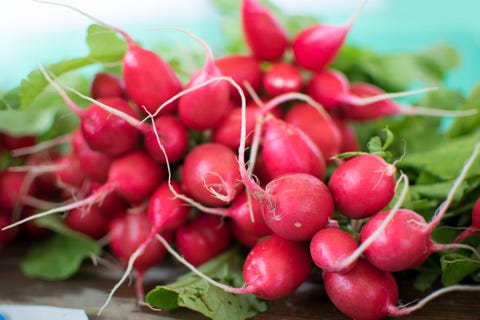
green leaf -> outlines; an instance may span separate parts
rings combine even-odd
[[[87,41],[90,51],[90,58],[96,62],[105,63],[117,63],[122,59],[127,49],[126,42],[119,38],[118,39],[117,33],[110,29],[99,25],[94,24],[89,26],[88,30]]]
[[[480,265],[479,261],[473,261],[470,257],[457,253],[450,253],[441,257],[442,274],[441,278],[442,284],[446,286],[451,285],[457,284],[469,275],[480,269]]]
[[[187,308],[199,312],[207,317],[217,320],[241,320],[253,317],[259,313],[265,311],[267,306],[265,302],[258,299],[252,295],[240,295],[229,293],[217,287],[211,285],[205,280],[192,273],[187,273],[177,279],[174,283],[163,286],[158,286],[147,294],[146,300],[151,306],[165,310],[171,311],[179,307]],[[238,248],[234,248],[200,267],[200,271],[220,282],[233,286],[243,286],[242,273],[243,258],[238,252]]]
[[[79,269],[84,259],[94,255],[99,255],[101,251],[100,246],[93,240],[83,234],[73,231],[66,226],[58,216],[48,216],[37,220],[37,223],[41,226],[55,231],[55,234],[45,241],[31,247],[29,249],[21,264],[22,271],[28,276],[45,280],[63,280],[68,278],[75,274]]]
[[[402,161],[398,163],[398,168],[412,170],[418,173],[423,171],[441,181],[446,181],[455,179],[463,167],[466,160],[471,156],[475,144],[480,141],[480,129],[471,134],[452,140],[446,141],[445,143],[433,146],[430,150],[426,149],[422,152],[408,153]],[[467,178],[478,175],[480,175],[480,161],[476,161],[467,174]]]
[[[30,108],[31,106],[41,94],[45,91],[49,84],[43,74],[40,70],[34,70],[28,75],[26,79],[22,80],[20,88],[21,106],[22,109]],[[73,71],[86,66],[92,64],[92,60],[87,57],[83,58],[78,58],[65,60],[48,66],[44,68],[58,77],[71,71]]]
[[[464,117],[455,119],[448,133],[449,137],[455,137],[463,135],[473,131],[480,127],[480,84],[477,84],[473,89],[471,93],[467,99],[463,104],[462,109],[476,109],[478,112],[474,115],[469,117]]]
[[[15,88],[5,93],[0,99],[0,110],[5,110],[18,109],[20,106],[21,102],[20,98],[19,89]]]

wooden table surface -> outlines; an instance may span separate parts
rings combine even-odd
[[[138,307],[135,302],[133,285],[125,284],[117,293],[110,304],[104,311],[100,317],[96,315],[100,307],[104,302],[109,291],[121,275],[120,270],[116,271],[99,266],[93,267],[91,263],[86,263],[85,267],[74,277],[65,281],[51,282],[32,279],[25,277],[19,269],[19,251],[15,248],[8,248],[0,252],[0,304],[25,304],[46,305],[84,309],[91,320],[159,320],[170,319],[201,320],[205,318],[188,310],[182,310],[169,313],[149,310],[145,307]],[[267,312],[257,316],[254,320],[271,320],[275,319],[296,320],[316,319],[335,320],[349,319],[339,312],[329,301],[320,283],[307,283],[289,297],[278,301],[272,302]],[[402,319],[417,320],[465,320],[480,319],[480,292],[455,292],[446,294],[429,303],[426,307]],[[160,279],[173,276],[175,272],[166,267],[154,270],[147,274],[145,286],[147,290],[158,284]],[[409,302],[422,297],[421,293],[412,291],[411,286],[401,279],[399,285],[402,302]]]

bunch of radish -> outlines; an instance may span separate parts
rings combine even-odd
[[[206,44],[206,63],[184,84],[173,69],[160,55],[136,43],[126,32],[92,17],[95,21],[117,32],[128,43],[121,74],[100,71],[92,78],[90,96],[85,96],[61,83],[52,73],[42,68],[44,76],[80,121],[79,128],[59,141],[69,148],[35,146],[35,137],[13,137],[3,134],[0,147],[16,157],[17,165],[0,172],[0,246],[6,245],[24,231],[34,236],[48,236],[48,232],[32,224],[36,218],[52,214],[61,214],[67,226],[94,239],[107,239],[107,247],[125,267],[125,275],[111,293],[135,270],[137,300],[144,301],[143,274],[161,262],[168,251],[204,278],[196,268],[238,243],[250,250],[243,267],[244,287],[232,288],[208,278],[211,283],[236,294],[252,294],[262,299],[273,300],[289,295],[310,278],[313,267],[323,269],[323,284],[330,299],[341,312],[354,319],[379,319],[389,315],[406,315],[422,305],[405,308],[397,307],[399,293],[392,273],[417,268],[435,251],[469,247],[460,243],[463,238],[478,231],[478,204],[474,210],[474,225],[452,244],[436,244],[429,235],[442,219],[459,185],[454,186],[449,197],[429,224],[415,212],[402,208],[402,202],[408,191],[408,179],[381,156],[362,152],[351,122],[362,122],[388,116],[426,113],[425,109],[402,106],[391,99],[414,92],[388,94],[369,83],[351,83],[339,70],[330,69],[365,1],[344,25],[313,25],[290,39],[281,24],[267,8],[255,0],[242,0],[241,19],[246,43],[251,53],[216,58]],[[87,109],[77,106],[69,95],[79,95],[91,103]],[[458,180],[459,184],[479,152],[478,145]],[[358,152],[345,159],[336,156],[346,152]],[[477,288],[457,286],[449,290],[472,290]]]

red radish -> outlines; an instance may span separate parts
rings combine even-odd
[[[0,173],[0,211],[4,212],[11,215],[14,211],[16,207],[24,203],[24,198],[29,195],[34,195],[36,192],[35,184],[32,184],[28,177],[28,173],[22,172],[16,172],[7,170]]]
[[[83,109],[77,106],[56,82],[50,76],[43,68],[40,68],[47,80],[55,89],[72,111],[80,117],[80,127],[83,135],[86,141],[92,150],[101,152],[113,157],[129,152],[136,148],[140,138],[140,130],[131,124],[132,119],[139,121],[136,112],[126,100],[119,98],[102,98],[93,102],[87,109]],[[118,113],[113,115],[112,112],[104,108],[105,105]],[[127,115],[127,119],[118,115],[119,113],[123,115]]]
[[[111,72],[97,72],[94,77],[91,83],[90,90],[91,95],[93,99],[116,97],[126,99],[125,86],[122,78],[116,74]]]
[[[176,230],[175,237],[175,243],[177,244],[178,250],[182,255],[184,259],[193,265],[198,266],[210,260],[221,253],[225,251],[229,248],[232,241],[232,235],[227,223],[220,217],[208,214],[200,214],[186,224],[181,226]]]
[[[381,319],[390,314],[392,310],[398,302],[398,288],[395,279],[390,272],[378,270],[367,262],[361,259],[350,272],[345,273],[327,272],[323,272],[323,281],[325,290],[329,298],[332,302],[342,313],[351,318],[361,320],[368,320]]]
[[[455,194],[465,177],[469,169],[475,161],[477,156],[480,151],[480,144],[477,144],[472,154],[465,164],[461,172],[457,178],[444,203],[440,206],[432,220],[427,224],[424,218],[414,211],[406,209],[400,209],[382,232],[373,237],[374,239],[364,253],[366,259],[378,268],[384,270],[393,272],[406,270],[416,267],[425,261],[431,253],[443,250],[462,248],[470,249],[478,256],[480,255],[472,248],[466,245],[456,243],[446,244],[441,244],[434,242],[430,234],[434,228],[438,225],[445,214]],[[371,237],[371,235],[383,221],[389,212],[388,210],[377,214],[370,219],[363,227],[360,234],[360,241],[362,242]]]
[[[39,213],[11,224],[8,228],[12,228],[25,222],[57,212],[61,212],[84,206],[100,203],[110,193],[114,192],[133,205],[139,205],[147,199],[164,178],[165,174],[164,169],[161,167],[143,151],[138,150],[114,159],[110,167],[109,174],[107,182],[87,197],[72,203]]]
[[[140,108],[145,107],[149,112],[153,113],[166,101],[181,91],[182,86],[180,81],[173,69],[163,58],[153,51],[147,49],[140,46],[124,31],[86,13],[70,5],[38,0],[39,2],[56,5],[68,8],[75,11],[99,24],[108,28],[121,35],[125,40],[127,44],[127,50],[122,61],[123,73],[123,77],[127,94]],[[163,109],[162,114],[174,112],[176,109],[176,102],[171,102],[169,106]]]
[[[235,83],[236,83],[240,86],[242,91],[246,91],[245,83],[248,83],[257,93],[261,88],[262,84],[263,72],[259,60],[253,57],[245,55],[229,55],[215,59],[215,64],[220,71],[224,76],[231,77]],[[237,100],[241,100],[241,96],[236,88],[231,88],[231,97]]]
[[[159,236],[156,237],[176,259],[186,266],[192,271],[210,283],[228,292],[239,294],[252,294],[262,299],[269,300],[279,299],[285,297],[293,292],[302,284],[307,280],[310,275],[312,265],[307,246],[301,243],[294,242],[287,240],[275,235],[272,235],[261,241],[254,246],[249,253],[244,263],[243,270],[243,277],[246,285],[237,289],[218,282],[210,278],[203,274],[185,260],[169,246],[165,239]]]
[[[291,92],[296,92],[301,91],[303,84],[303,77],[301,71],[295,66],[290,63],[282,62],[274,64],[265,72],[263,79],[263,87],[266,92],[269,96],[275,96],[286,93]]]
[[[441,116],[467,116],[473,114],[475,110],[443,110],[414,106],[405,105],[394,101],[390,99],[382,99],[382,100],[361,105],[355,104],[343,104],[340,110],[341,116],[347,119],[362,122],[389,116],[402,115],[418,115]],[[376,86],[368,83],[353,83],[350,87],[350,94],[359,97],[367,98],[372,97],[380,97],[385,94],[383,90]],[[415,91],[417,92],[421,92],[426,90]],[[413,91],[409,93],[416,93]]]
[[[79,189],[86,180],[86,177],[81,169],[79,159],[75,155],[70,153],[62,156],[53,163],[57,168],[54,172],[54,174],[57,184],[61,189],[66,190],[72,190]]]
[[[294,174],[289,174],[277,177],[266,185],[264,195],[257,197],[258,201],[263,204],[263,216],[267,225],[276,234],[289,240],[296,241],[305,241],[311,239],[316,232],[326,226],[333,214],[334,206],[332,197],[327,187],[322,181],[315,177],[307,174],[298,173]]]
[[[369,217],[375,214],[387,206],[393,198],[395,190],[395,178],[396,168],[380,157],[372,154],[362,154],[348,160],[337,167],[333,172],[329,180],[328,186],[334,198],[336,208],[342,213],[348,217],[354,219],[360,219]]]
[[[259,201],[263,208],[263,215],[266,223],[274,233],[289,240],[300,241],[309,240],[315,233],[326,225],[333,214],[333,199],[326,185],[318,178],[312,175],[304,173],[294,173],[282,175],[269,182],[264,189],[257,184],[250,175],[245,166],[245,143],[246,139],[245,120],[245,105],[242,103],[242,121],[240,145],[238,151],[238,163],[242,181],[251,195]],[[292,98],[301,98],[310,101],[300,94],[285,94],[272,99],[261,111],[267,112],[277,104]],[[268,159],[263,151],[265,166],[269,166],[268,161],[278,161],[279,159]],[[264,147],[272,144],[264,142]],[[313,144],[309,138],[305,140]],[[298,128],[296,132],[301,132]]]
[[[244,246],[248,248],[252,248],[265,236],[259,236],[251,233],[244,229],[240,227],[241,226],[234,221],[236,220],[232,220],[228,221],[231,232],[236,241],[237,241]]]
[[[32,146],[36,144],[37,138],[34,136],[29,135],[15,136],[10,134],[2,133],[1,136],[2,143],[5,148],[10,151],[17,149],[28,147]]]
[[[324,159],[328,159],[340,153],[342,138],[341,133],[334,121],[330,118],[326,118],[319,114],[317,110],[307,103],[299,103],[290,108],[285,115],[285,121],[290,124],[294,125],[300,129],[308,135],[323,154]]]
[[[170,185],[166,182],[162,183],[154,192],[150,198],[148,206],[148,216],[155,229],[163,231],[167,231],[176,230],[186,222],[189,216],[190,209],[185,202],[175,196],[175,194],[171,191],[170,187],[174,188],[175,191],[180,192],[181,190],[181,186],[179,182],[171,181]]]
[[[175,117],[171,115],[157,116],[154,120],[157,133],[168,157],[170,163],[176,162],[182,159],[188,148],[188,144],[189,140],[187,128]],[[155,160],[160,163],[166,163],[165,155],[160,148],[155,134],[152,129],[143,131],[145,136],[144,141],[145,148],[149,155]]]
[[[358,260],[362,255],[377,238],[387,227],[397,213],[407,195],[409,183],[407,176],[402,173],[398,181],[403,183],[403,187],[395,204],[380,225],[378,225],[376,230],[370,234],[370,237],[366,239],[359,245],[353,235],[332,224],[320,230],[315,234],[310,242],[310,251],[312,258],[316,265],[325,271],[330,272],[344,273],[348,272],[354,267]]]
[[[0,249],[5,246],[13,242],[15,239],[17,235],[17,230],[2,230],[12,222],[12,216],[2,211],[1,213],[0,211],[0,229],[1,227],[0,234]]]
[[[79,164],[79,170],[86,178],[96,182],[102,183],[106,181],[108,176],[108,171],[112,161],[112,158],[105,154],[91,149],[90,148],[81,131],[78,130],[72,133],[71,140],[72,151]]]
[[[318,231],[313,237],[310,243],[310,252],[313,260],[316,265],[323,270],[329,272],[339,272],[338,267],[342,260],[347,258],[353,254],[358,247],[357,241],[355,239],[351,234],[338,228],[325,228]],[[353,268],[355,264],[351,264],[340,271],[347,272]]]
[[[360,151],[360,143],[355,130],[354,126],[345,120],[340,118],[334,118],[333,119],[335,123],[341,134],[341,140],[340,153],[355,152]]]
[[[213,142],[222,144],[234,150],[238,149],[240,141],[239,135],[241,124],[241,108],[235,108],[230,110],[222,120],[212,131],[211,141]],[[254,129],[256,125],[259,109],[257,105],[252,104],[246,107],[246,129],[248,137],[246,143],[247,147],[252,142]]]
[[[182,181],[187,194],[191,195],[194,199],[204,204],[212,206],[223,206],[233,200],[242,187],[238,170],[237,158],[234,152],[227,147],[220,144],[212,143],[204,143],[193,148],[185,157],[181,170]]]
[[[472,222],[470,226],[457,236],[457,238],[453,241],[457,243],[462,241],[466,238],[471,236],[475,234],[479,234],[480,232],[480,197],[475,203],[473,208],[472,211]]]
[[[303,30],[295,36],[292,46],[296,62],[302,67],[314,71],[319,71],[329,66],[336,57],[346,38],[356,18],[367,1],[363,0],[360,6],[345,24],[339,25],[316,24]]]
[[[143,211],[138,213],[127,213],[112,221],[109,231],[110,243],[110,248],[115,255],[126,265],[130,258],[140,245],[148,238],[151,231],[151,224],[149,219]],[[137,257],[133,267],[136,272],[136,291],[138,301],[143,301],[144,297],[143,288],[143,280],[145,272],[152,267],[160,262],[166,254],[165,248],[157,241],[151,241]],[[110,295],[108,301],[100,310],[99,314],[103,311],[111,297]]]
[[[169,181],[163,183],[155,190],[150,199],[148,206],[148,219],[151,227],[149,233],[142,236],[142,240],[137,242],[136,248],[130,251],[127,256],[123,256],[122,245],[118,242],[111,242],[111,250],[118,256],[124,259],[126,266],[124,274],[111,291],[107,299],[100,312],[106,307],[116,291],[127,278],[131,271],[138,263],[143,264],[143,262],[137,262],[137,259],[145,260],[146,258],[142,258],[143,254],[148,254],[149,246],[156,241],[152,241],[157,233],[172,231],[184,224],[188,218],[190,209],[182,200],[176,197],[176,193],[180,191],[181,185],[174,181],[170,181],[169,175]],[[113,239],[121,238],[122,226],[122,222],[117,219],[112,222],[110,234]],[[137,294],[140,298],[140,290],[143,294],[143,289],[137,286]]]
[[[274,117],[266,117],[261,153],[265,163],[265,167],[269,175],[273,178],[289,173],[308,173],[323,180],[326,175],[326,162],[321,152],[313,142],[309,136],[295,126]]]
[[[98,207],[94,206],[89,208],[76,208],[68,212],[68,214],[65,220],[66,225],[72,229],[82,233],[94,239],[99,239],[103,237],[107,234],[110,221],[109,216]]]
[[[351,271],[346,273],[326,272],[323,273],[323,281],[326,293],[331,301],[342,313],[351,318],[361,320],[378,320],[390,316],[398,317],[408,315],[415,311],[420,309],[430,301],[439,296],[446,293],[456,291],[476,291],[480,290],[480,286],[464,285],[458,285],[448,286],[437,290],[425,297],[414,305],[407,307],[401,307],[397,306],[399,293],[397,284],[394,277],[391,273],[377,269],[362,258]]]
[[[288,36],[285,29],[270,11],[270,10],[257,1],[255,0],[242,0],[241,14],[243,33],[248,46],[255,57],[261,60],[274,61],[281,59],[288,46]]]
[[[229,84],[223,81],[217,81],[204,86],[193,91],[186,93],[179,98],[178,103],[178,114],[181,121],[189,128],[200,131],[214,128],[221,120],[230,107],[230,88]],[[185,89],[191,88],[214,78],[222,76],[220,69],[215,64],[212,51],[206,43],[195,37],[203,45],[207,52],[206,61],[204,67],[186,84]]]

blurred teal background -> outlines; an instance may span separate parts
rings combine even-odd
[[[369,48],[378,53],[412,52],[440,43],[451,43],[462,55],[462,65],[448,75],[446,86],[468,93],[474,84],[480,81],[480,0],[369,0],[356,22],[347,40],[348,43]],[[86,28],[92,21],[64,8],[54,7],[27,0],[13,1],[3,9],[0,25],[0,39],[2,46],[0,53],[0,89],[5,90],[17,86],[22,78],[39,65],[57,62],[63,59],[85,55],[88,51],[84,41]],[[209,42],[217,41],[220,17],[207,0],[178,0],[174,1],[158,0],[115,1],[107,0],[72,0],[63,2],[76,6],[98,17],[129,31],[135,37],[151,37],[161,41],[163,31],[152,31],[152,28],[168,25],[188,28]],[[346,20],[359,4],[359,0],[301,0],[271,0],[285,12],[315,14],[325,22],[340,23]]]

